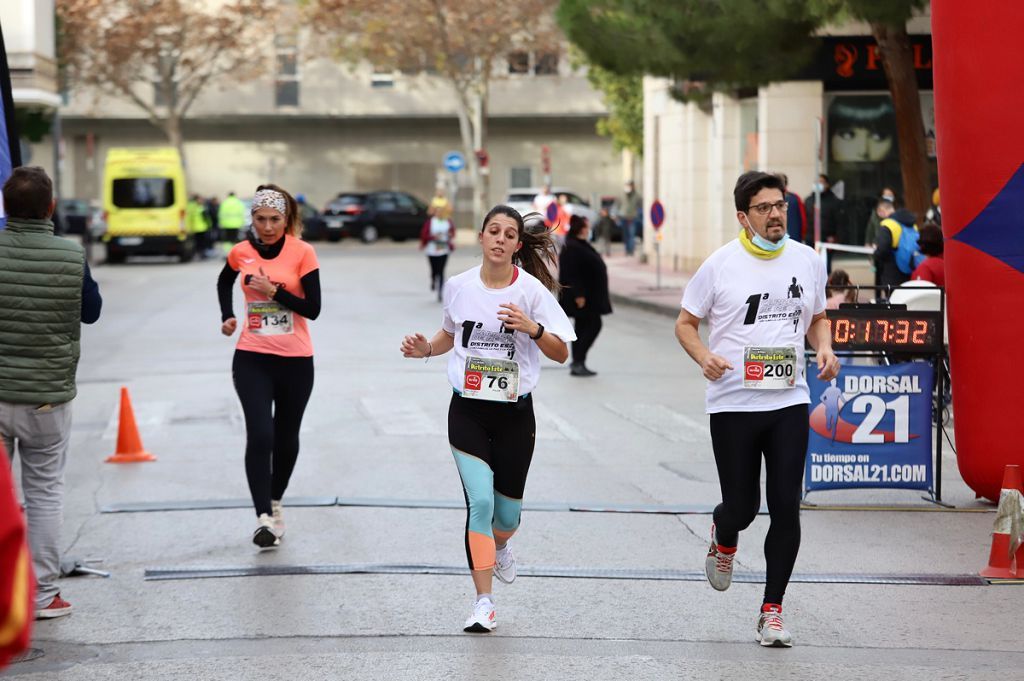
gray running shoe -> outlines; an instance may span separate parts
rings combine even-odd
[[[780,605],[770,604],[765,606],[759,616],[755,640],[765,647],[792,647],[793,643],[791,634],[785,629],[782,618],[782,609]]]
[[[712,523],[711,540],[705,564],[707,578],[712,587],[719,591],[726,591],[731,584],[734,557],[737,551],[734,546],[730,551],[725,547],[720,547],[717,543],[715,536],[715,527]]]
[[[271,500],[272,517],[274,525],[273,531],[280,540],[285,534],[285,523],[283,517],[283,505],[281,501],[277,500]]]
[[[496,552],[496,558],[493,573],[500,581],[506,584],[511,584],[515,579],[517,575],[517,569],[516,560],[511,548],[510,543],[507,543],[504,549]]]

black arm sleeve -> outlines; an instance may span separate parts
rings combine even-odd
[[[306,274],[300,279],[306,297],[299,297],[281,288],[278,289],[273,299],[298,314],[311,320],[315,320],[319,316],[321,309],[321,291],[318,268]]]
[[[81,317],[81,323],[91,324],[97,321],[100,316],[102,305],[102,300],[97,282],[92,278],[88,263],[85,263],[83,274]]]
[[[233,269],[226,263],[218,278],[217,285],[218,298],[221,310],[222,318],[222,322],[235,317],[232,307],[232,290],[234,283],[240,273]]]

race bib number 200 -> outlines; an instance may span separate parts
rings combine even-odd
[[[791,346],[767,347],[745,346],[744,351],[744,388],[753,389],[770,390],[789,389],[795,386],[797,374],[796,349]]]
[[[293,333],[293,321],[292,312],[275,301],[267,301],[265,302],[248,302],[247,307],[247,327],[249,332],[258,335],[284,335]]]
[[[465,363],[464,384],[462,395],[467,398],[491,401],[514,402],[518,400],[519,384],[519,363],[513,360],[484,358],[468,356]]]

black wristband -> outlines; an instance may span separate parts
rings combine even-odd
[[[531,335],[530,338],[534,340],[539,340],[542,336],[544,332],[545,328],[544,328],[543,324],[538,323],[538,329],[535,335]]]

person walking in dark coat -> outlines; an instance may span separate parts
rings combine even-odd
[[[612,312],[609,296],[607,270],[602,258],[589,242],[590,224],[583,216],[573,215],[570,219],[568,237],[559,258],[559,283],[563,287],[560,294],[560,302],[567,315],[574,318],[577,340],[572,343],[572,360],[570,371],[572,376],[592,376],[597,374],[586,367],[586,357],[602,327],[601,316]]]

